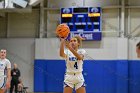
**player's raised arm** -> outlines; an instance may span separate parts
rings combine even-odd
[[[66,58],[66,54],[64,52],[65,40],[66,39],[61,38],[60,49],[60,55],[61,57]]]
[[[66,58],[66,54],[64,52],[65,40],[68,36],[70,32],[70,30],[68,26],[66,25],[68,24],[61,24],[57,26],[56,31],[56,35],[61,39],[60,50],[60,56],[64,58]]]

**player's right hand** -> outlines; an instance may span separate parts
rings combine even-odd
[[[66,38],[60,38],[61,43],[62,42],[65,42],[66,40]]]

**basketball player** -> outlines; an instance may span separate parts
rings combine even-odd
[[[6,58],[6,50],[5,49],[1,49],[0,52],[0,93],[4,93],[6,89],[10,88],[11,74],[10,75],[11,71],[11,64],[9,60],[7,59]]]
[[[136,46],[136,49],[137,57],[140,58],[140,42],[138,42]]]
[[[81,43],[82,42],[81,37],[77,36],[72,38],[71,37],[70,42],[65,41],[65,39],[61,38],[60,51],[60,56],[64,58],[66,62],[66,70],[64,82],[64,93],[72,93],[73,89],[77,90],[76,91],[76,93],[86,93],[85,87],[84,80],[82,73],[83,69],[83,62],[84,56],[86,52],[85,50],[81,49],[79,49],[79,47]],[[64,50],[64,47],[68,48]]]

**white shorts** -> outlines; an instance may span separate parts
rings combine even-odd
[[[5,87],[7,78],[3,76],[0,76],[0,89],[3,89]]]
[[[83,73],[71,74],[66,73],[65,75],[64,82],[64,87],[68,87],[75,88],[75,90],[76,90],[81,87],[85,87],[84,78],[82,74]]]

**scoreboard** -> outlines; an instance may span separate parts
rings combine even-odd
[[[101,8],[99,7],[76,7],[74,8],[61,8],[61,23],[66,23],[69,27],[71,32],[69,36],[69,38],[78,35],[86,39],[87,40],[93,40],[100,41],[102,36],[101,29]]]

